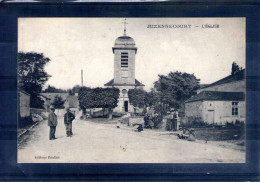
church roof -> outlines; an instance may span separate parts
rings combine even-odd
[[[135,42],[133,38],[129,36],[122,36],[118,37],[115,41],[115,47],[125,45],[135,46]]]
[[[105,84],[103,85],[106,86],[114,86],[125,85],[127,84],[114,84],[114,79],[111,80]],[[134,86],[146,86],[140,82],[136,79],[135,80],[135,84],[131,84]],[[128,83],[127,85],[129,85]]]
[[[242,92],[228,92],[210,91],[203,91],[198,94],[193,96],[186,101],[185,101],[186,103],[190,102],[199,101],[207,100],[214,101],[244,101],[245,99],[245,94]]]

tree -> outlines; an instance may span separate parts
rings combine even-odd
[[[240,66],[235,62],[233,62],[232,65],[231,75],[233,75],[242,70],[242,67],[238,67]]]
[[[75,85],[72,89],[72,91],[74,94],[79,92],[79,91],[81,87],[80,85]]]
[[[146,102],[145,104],[147,92],[141,89],[136,89],[136,88],[134,89],[129,89],[128,93],[129,101],[134,107],[141,107],[145,106]]]
[[[23,90],[30,94],[31,100],[30,98],[30,103],[31,107],[43,108],[43,102],[40,98],[39,95],[42,90],[43,85],[44,85],[50,76],[45,72],[44,68],[46,64],[50,61],[50,59],[46,57],[41,53],[41,54],[33,52],[23,53],[25,52],[19,52],[18,55],[18,87]]]
[[[68,92],[69,95],[74,95],[75,94],[72,89],[69,89]]]
[[[171,72],[167,75],[158,75],[159,77],[158,81],[155,82],[154,85],[155,90],[158,92],[158,97],[159,101],[170,106],[170,107],[179,108],[183,107],[184,101],[191,97],[191,96],[196,94],[196,91],[199,87],[199,82],[200,80],[195,77],[194,74],[182,73],[177,71],[175,72]]]
[[[111,112],[113,108],[117,107],[118,100],[119,96],[119,92],[120,92],[118,88],[93,88],[93,89],[85,87],[81,87],[79,90],[78,98],[79,100],[80,108],[84,111],[85,109],[94,108],[107,108],[109,109],[110,117],[113,115],[111,115],[112,113]]]
[[[152,87],[151,91],[146,93],[145,102],[147,107],[148,106],[153,106],[161,100],[157,99],[159,98],[159,95],[157,91],[153,88]]]
[[[64,109],[64,105],[65,101],[63,100],[61,96],[57,95],[56,95],[52,104],[53,105],[55,109]]]

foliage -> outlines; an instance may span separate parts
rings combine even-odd
[[[238,67],[240,66],[235,62],[232,63],[232,67],[231,74],[233,75],[242,70],[242,67]]]
[[[72,88],[72,92],[73,94],[78,93],[81,87],[80,85],[76,85]]]
[[[40,109],[44,108],[44,100],[40,97],[37,96],[35,99],[35,97],[30,100],[34,99],[33,100],[33,105],[31,102],[31,107],[38,108],[42,108]]]
[[[45,72],[44,68],[46,64],[50,61],[50,59],[46,57],[41,53],[41,54],[33,52],[23,53],[25,52],[19,52],[18,55],[18,85],[19,89],[21,89],[30,94],[31,99],[30,100],[30,106],[39,108],[43,107],[43,103],[39,96],[39,95],[42,90],[43,85],[44,85],[50,76]]]
[[[54,86],[47,85],[49,86],[42,92],[47,93],[66,93],[67,91],[67,90],[55,88]]]
[[[159,80],[154,83],[154,87],[158,93],[158,97],[159,101],[165,104],[167,104],[171,107],[177,108],[181,108],[183,105],[185,100],[196,94],[196,91],[199,87],[199,82],[200,80],[195,77],[194,74],[182,73],[177,71],[175,72],[171,72],[167,75],[157,75],[159,76]]]
[[[52,104],[53,105],[55,109],[64,109],[64,105],[65,101],[63,100],[61,96],[57,95],[56,95]]]
[[[69,95],[74,95],[73,91],[71,90],[73,89],[69,89],[68,92]]]
[[[78,93],[81,87],[82,86],[76,85],[71,89],[70,88],[67,92],[70,94],[68,95],[75,95],[75,93]]]
[[[158,92],[155,92],[157,91],[153,88],[152,87],[151,91],[146,93],[145,101],[146,105],[146,106],[150,106],[154,105],[153,106],[157,104],[159,101]]]
[[[141,89],[136,89],[137,88],[133,89],[129,89],[128,93],[129,101],[134,107],[141,107],[145,106],[146,102],[146,100],[147,92]]]
[[[34,123],[32,119],[32,116],[22,117],[19,116],[18,123],[18,128],[21,128],[31,125],[35,124]]]
[[[118,88],[93,88],[93,89],[85,87],[81,87],[79,90],[79,94],[78,97],[80,106],[82,109],[97,108],[107,108],[111,109],[116,107],[118,102],[119,95],[119,91],[120,92]]]

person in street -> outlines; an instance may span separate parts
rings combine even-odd
[[[178,114],[177,110],[174,110],[173,113],[173,130],[175,130],[176,132],[177,128]]]
[[[50,112],[48,116],[48,126],[50,127],[49,140],[53,140],[57,138],[55,138],[56,127],[58,123],[57,121],[57,117],[55,113],[53,112],[55,112],[55,108],[54,107],[50,107]]]
[[[73,135],[72,130],[72,122],[75,118],[74,114],[71,113],[69,108],[67,108],[66,111],[67,111],[64,116],[64,122],[66,129],[66,133],[67,137],[71,137]]]

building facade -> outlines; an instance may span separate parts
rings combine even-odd
[[[19,116],[22,117],[26,117],[30,116],[30,94],[29,94],[24,91],[20,90],[18,93],[19,99]]]
[[[107,87],[115,87],[119,88],[120,92],[120,95],[118,105],[114,110],[114,112],[134,112],[133,106],[129,103],[128,93],[129,89],[131,89],[138,88],[143,89],[144,85],[135,78],[135,56],[137,53],[137,47],[136,47],[134,39],[125,34],[122,36],[118,37],[115,41],[114,47],[112,49],[114,56],[114,79],[113,79],[104,85]]]
[[[211,124],[223,125],[227,123],[234,123],[238,121],[245,122],[246,117],[245,94],[245,70],[242,71],[224,78],[218,81],[208,85],[198,90],[196,95],[192,97],[185,102],[185,118],[184,122],[190,122],[197,121],[206,123]]]

